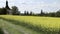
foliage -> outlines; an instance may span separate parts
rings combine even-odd
[[[0,8],[0,14],[7,14],[7,12],[5,8]]]
[[[60,17],[60,11],[59,9],[56,13],[56,17]]]
[[[2,28],[0,28],[0,34],[4,34],[4,30],[3,32]]]
[[[20,23],[18,21],[13,21],[13,20],[11,21],[11,20],[5,20],[5,19],[1,18],[1,16],[0,16],[0,27],[3,29],[3,32],[5,30],[8,34],[41,34],[41,32],[39,33],[35,31],[25,27],[25,26],[21,26],[21,25],[19,25]],[[8,16],[7,17],[8,17]],[[19,24],[18,24],[19,23]]]
[[[11,14],[16,15],[20,14],[17,7],[16,6],[12,6],[12,10],[11,8],[12,12],[13,13]]]
[[[28,16],[14,16],[10,15],[2,16],[1,14],[1,17],[7,20],[13,20],[11,21],[15,20],[16,21],[12,23],[19,25],[17,24],[22,25],[22,23],[25,24],[28,24],[26,26],[30,25],[28,26],[30,27],[33,29],[38,31],[41,32],[41,31],[49,34],[49,33],[52,34],[50,33],[54,34],[58,34],[56,33],[60,34],[59,31],[60,33],[60,18],[56,18],[48,17],[40,17]],[[7,16],[8,16],[8,17],[7,18]],[[16,22],[17,21],[19,22]],[[26,25],[24,25],[24,26],[25,26]],[[31,27],[31,26],[32,26],[33,27]]]
[[[14,6],[11,7],[13,8],[9,10],[11,10],[11,14],[14,15],[21,15],[32,16],[43,16],[54,17],[60,17],[60,10],[56,11],[57,12],[53,12],[45,13],[42,9],[40,13],[35,14],[31,11],[32,12],[26,11],[25,10],[23,14],[19,12],[21,11],[18,10],[18,7]],[[7,9],[5,8],[0,8],[0,14],[8,14]]]

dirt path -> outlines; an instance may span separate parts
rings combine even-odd
[[[6,21],[0,19],[1,23],[1,24],[4,29],[3,29],[6,34],[39,34],[41,33],[37,33],[37,32],[26,28],[18,25],[11,24],[10,22]]]
[[[3,28],[2,31],[3,29],[4,34],[9,34],[7,30]]]

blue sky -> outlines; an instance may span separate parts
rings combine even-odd
[[[60,9],[60,0],[8,0],[10,9],[12,6],[17,6],[19,10],[19,11],[24,12],[25,10],[29,11],[33,11],[34,13],[38,13],[42,10],[41,9],[45,12],[55,12]],[[0,0],[0,7],[5,7],[5,4],[6,0]]]

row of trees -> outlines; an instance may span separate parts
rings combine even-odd
[[[11,13],[13,15],[28,15],[39,16],[45,16],[56,17],[60,17],[60,10],[56,11],[58,12],[54,12],[46,13],[42,11],[44,10],[41,10],[41,12],[37,14],[35,14],[31,11],[32,12],[26,11],[25,10],[23,14],[21,13],[20,12],[16,6],[12,6]],[[0,14],[7,14],[7,12],[6,8],[0,8]]]
[[[37,15],[41,16],[45,16],[54,17],[60,17],[60,10],[59,10],[55,12],[46,13],[44,12],[43,11],[42,9],[40,14]]]
[[[3,15],[11,13],[13,15],[19,15],[21,13],[17,10],[19,9],[15,6],[12,6],[12,10],[11,8],[8,12],[6,8],[0,8],[0,14],[2,15],[5,14]],[[9,13],[9,11],[10,11],[10,12]]]
[[[28,11],[24,11],[24,15],[28,15],[37,16],[44,16],[55,17],[60,17],[60,10],[56,11],[57,12],[53,12],[47,13],[43,12],[43,10],[41,10],[41,12],[37,14],[34,14],[31,10],[30,14]]]

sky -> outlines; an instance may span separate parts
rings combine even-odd
[[[42,8],[43,12],[55,12],[59,10],[60,8],[60,0],[8,0],[10,9],[12,6],[17,6],[19,10],[19,11],[24,12],[25,10],[30,12],[31,11],[35,13],[40,13],[40,12]],[[6,0],[0,0],[0,8],[5,7]]]

